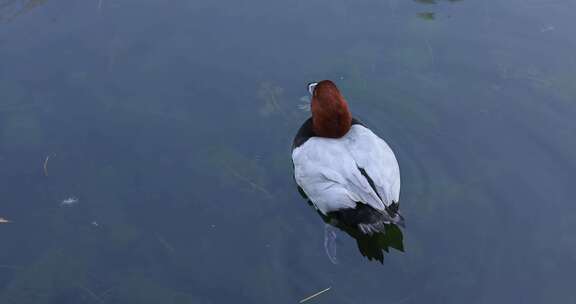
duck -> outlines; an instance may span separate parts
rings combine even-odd
[[[294,178],[301,192],[321,215],[335,220],[337,224],[355,228],[364,234],[384,233],[388,225],[404,226],[405,221],[399,210],[400,176],[399,164],[393,151],[387,143],[359,120],[352,116],[347,102],[334,82],[326,80],[308,84],[308,90],[311,96],[311,116],[302,124],[293,140],[292,147],[292,157],[294,172]]]

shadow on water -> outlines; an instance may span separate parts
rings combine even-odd
[[[403,234],[400,228],[393,224],[385,225],[386,233],[377,233],[369,235],[363,233],[356,227],[345,225],[338,221],[333,217],[327,216],[316,210],[318,214],[326,224],[337,228],[344,232],[356,240],[359,252],[370,261],[377,261],[383,264],[384,258],[384,254],[390,252],[390,248],[395,249],[404,253]],[[301,188],[297,186],[297,189],[301,196],[306,199],[309,205],[314,209],[314,205],[309,201]],[[336,263],[336,257],[329,253],[329,249],[326,248],[328,256],[333,263]],[[325,242],[330,242],[330,240],[325,240]]]

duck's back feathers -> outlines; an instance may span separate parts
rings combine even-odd
[[[356,168],[354,159],[343,144],[337,139],[332,139],[316,137],[312,137],[299,147],[294,149],[292,155],[296,181],[316,207],[324,214],[331,211],[347,208],[354,208],[357,202],[363,202],[383,210],[384,207],[378,197],[360,171]]]
[[[386,142],[373,133],[369,128],[359,126],[351,129],[347,137],[349,137],[348,148],[359,168],[365,171],[365,176],[373,181],[372,183],[381,199],[386,206],[390,206],[394,202],[399,202],[400,186],[400,173],[398,163],[393,152]]]
[[[344,209],[355,209],[358,203],[365,204],[382,213],[383,221],[393,222],[387,211],[387,208],[397,201],[399,196],[400,179],[398,165],[392,151],[385,142],[368,129],[359,123],[354,124],[346,135],[340,138],[327,138],[317,137],[306,131],[307,120],[298,134],[307,136],[296,136],[292,154],[296,181],[306,194],[310,200],[323,214]]]

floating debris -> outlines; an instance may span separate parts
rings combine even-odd
[[[540,29],[540,33],[541,31],[542,33],[555,30],[555,27],[552,25],[548,25],[543,27]]]
[[[4,218],[0,217],[0,224],[5,224],[13,222],[9,220]]]
[[[43,169],[45,176],[48,176],[48,162],[50,159],[51,155],[48,155],[45,159],[44,163],[43,164]]]
[[[330,290],[332,288],[330,287],[327,288],[312,295],[306,298],[302,299],[299,303],[301,304],[310,300]]]
[[[89,288],[79,283],[80,284],[77,284],[78,287],[85,292],[92,298],[97,302],[95,303],[101,303],[104,301],[99,297]]]
[[[308,96],[303,96],[299,99],[301,103],[297,106],[299,110],[305,111],[306,112],[310,112],[310,102],[311,104],[310,97]]]
[[[95,227],[99,227],[99,223],[95,221],[94,221],[90,224]]]
[[[171,253],[175,252],[175,251],[174,247],[163,238],[159,233],[155,233],[155,235],[157,239],[168,252]]]
[[[431,45],[428,39],[425,39],[426,47],[427,45],[428,55],[429,53],[431,63],[433,64],[435,60],[434,57],[434,53]]]
[[[79,202],[79,199],[75,197],[69,197],[61,201],[60,206],[63,207],[71,207]]]
[[[232,175],[236,177],[238,179],[249,184],[253,189],[262,193],[269,198],[273,198],[273,195],[267,190],[264,187],[253,181],[248,177],[246,177],[230,166],[228,164],[226,167]]]

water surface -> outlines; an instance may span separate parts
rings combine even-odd
[[[140,1],[0,0],[0,216],[13,222],[0,225],[0,303],[293,303],[327,287],[332,289],[311,301],[318,303],[575,303],[573,285],[576,268],[576,207],[575,203],[576,156],[576,39],[573,34],[575,2],[567,1],[507,0],[492,4],[473,1],[262,1]],[[324,222],[299,195],[292,178],[290,146],[293,135],[309,113],[301,109],[308,82],[323,79],[336,80],[355,115],[388,141],[397,154],[402,174],[401,207],[408,223],[404,233],[404,252],[389,250],[382,264],[363,258],[354,239],[340,231],[337,236],[338,265],[333,265],[324,250]],[[79,202],[71,206],[61,206],[61,200],[76,196]]]

